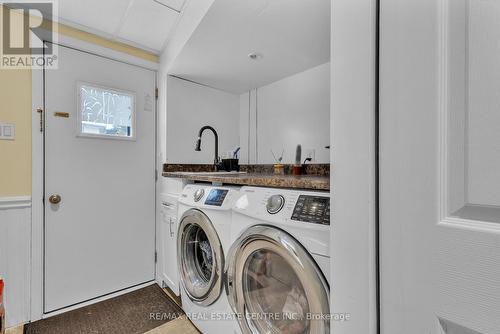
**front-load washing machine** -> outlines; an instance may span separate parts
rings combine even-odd
[[[320,334],[329,333],[330,327],[329,293],[330,249],[330,194],[326,192],[316,192],[250,187],[242,187],[238,198],[233,207],[233,221],[231,225],[231,236],[232,244],[226,265],[226,281],[229,301],[236,315],[242,332],[246,334],[267,333],[309,333]]]
[[[224,272],[225,258],[230,246],[230,227],[232,213],[231,209],[238,196],[239,188],[223,186],[219,187],[196,184],[188,184],[183,190],[178,202],[178,211],[179,223],[177,241],[178,266],[181,285],[181,297],[183,309],[196,327],[204,334],[210,334],[233,333],[239,328],[227,299],[224,289]]]

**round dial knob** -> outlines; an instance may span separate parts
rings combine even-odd
[[[273,195],[268,198],[266,208],[269,214],[275,214],[279,212],[283,207],[285,203],[285,198],[281,195]]]
[[[205,192],[204,189],[201,188],[196,190],[193,196],[195,202],[196,202],[200,201],[202,197],[203,197]]]

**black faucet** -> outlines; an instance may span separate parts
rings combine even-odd
[[[195,151],[201,151],[201,139],[202,135],[205,130],[210,130],[213,132],[215,139],[215,145],[214,164],[214,169],[215,171],[219,171],[220,167],[221,167],[218,152],[218,135],[216,131],[213,127],[209,126],[203,126],[199,131],[198,136],[195,147]]]

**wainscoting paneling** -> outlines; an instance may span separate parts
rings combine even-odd
[[[21,197],[0,197],[0,275],[5,281],[4,301],[6,310],[6,326],[10,327],[29,321],[30,263],[30,240],[31,218],[31,199],[28,195]]]

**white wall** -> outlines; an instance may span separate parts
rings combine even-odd
[[[279,156],[284,149],[284,163],[295,163],[295,151],[298,144],[302,144],[302,162],[305,158],[306,150],[314,150],[314,163],[330,163],[330,151],[324,147],[330,144],[330,63],[328,62],[244,94],[240,95],[240,127],[241,163],[249,163],[270,164],[275,162],[270,150]]]
[[[160,56],[160,67],[158,75],[158,81],[159,95],[157,107],[158,111],[158,135],[157,156],[158,168],[161,172],[162,165],[165,161],[166,153],[166,146],[167,136],[166,132],[167,86],[167,75],[170,68],[182,49],[215,0],[190,0],[187,3],[175,28],[165,46]],[[158,188],[159,192],[163,191],[166,186],[161,177],[158,183]]]
[[[204,133],[202,139],[201,152],[194,151],[195,143],[200,128],[205,125],[209,125],[215,128],[219,137],[219,155],[232,150],[239,145],[239,96],[177,78],[169,76],[167,80],[167,104],[166,161],[172,163],[212,163],[214,159],[214,136],[209,130]]]
[[[30,278],[29,274],[30,258],[31,205],[31,198],[22,196],[24,197],[6,197],[0,198],[0,277],[4,279],[5,283],[4,300],[6,311],[6,326],[10,327],[29,321],[29,292]]]

